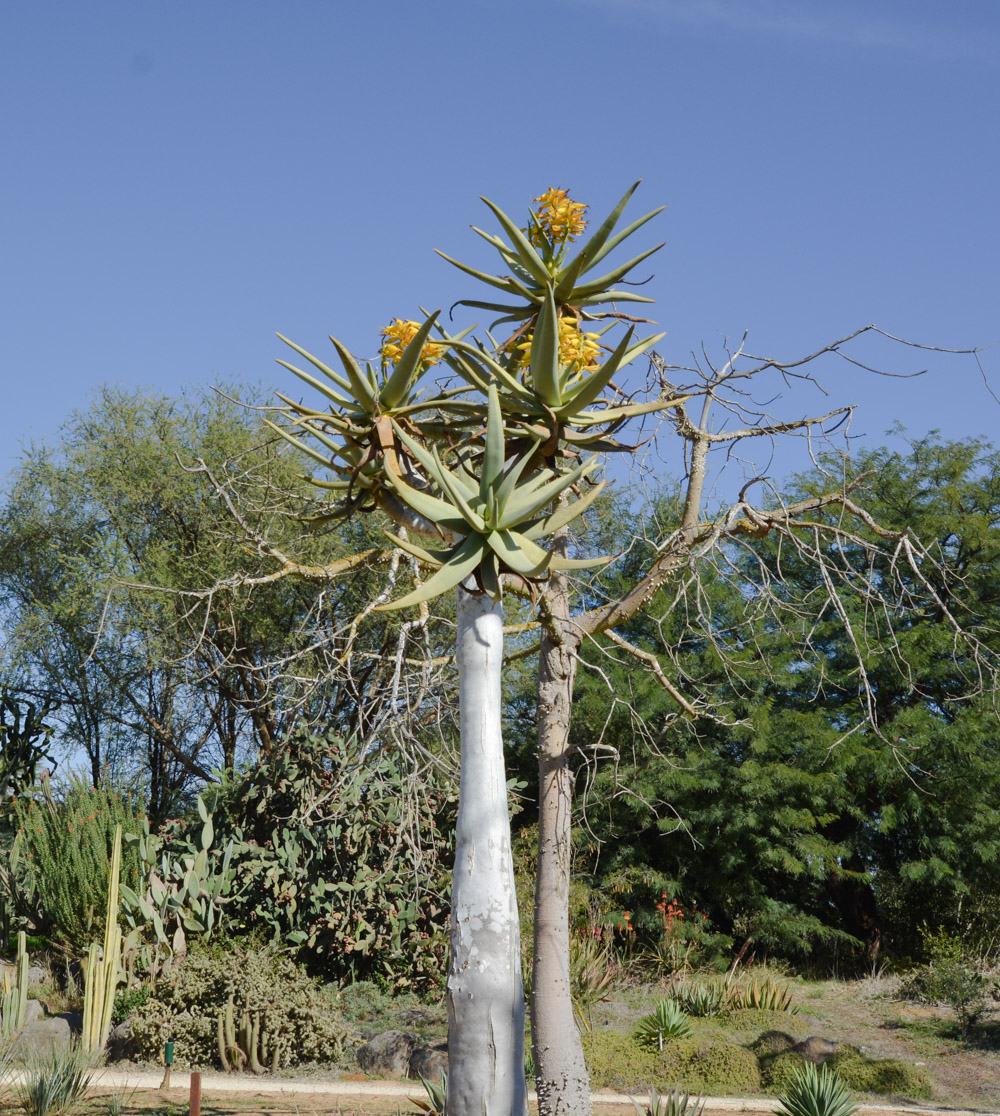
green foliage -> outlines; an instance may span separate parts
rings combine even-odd
[[[804,1063],[799,1069],[794,1079],[780,1098],[780,1106],[776,1111],[779,1116],[855,1116],[858,1106],[846,1085],[839,1078],[836,1071],[828,1069],[825,1065],[818,1069],[812,1063]]]
[[[421,1077],[421,1082],[426,1092],[426,1099],[412,1099],[412,1103],[429,1116],[445,1116],[447,1097],[447,1075],[443,1073],[439,1081],[429,1081]]]
[[[116,1025],[123,1023],[134,1013],[146,1004],[150,997],[151,993],[148,987],[120,988],[115,997],[111,1018],[112,1023]]]
[[[837,1072],[846,1085],[858,1091],[882,1095],[895,1095],[916,1098],[930,1097],[933,1080],[925,1067],[895,1059],[867,1059],[855,1048],[846,1046],[834,1053],[825,1064]]]
[[[771,1054],[761,1054],[758,1058],[760,1067],[762,1088],[773,1093],[779,1093],[792,1087],[798,1079],[805,1063],[801,1055],[789,1049]]]
[[[570,941],[570,989],[578,1020],[585,1030],[590,1030],[592,1026],[592,1010],[595,1005],[608,999],[611,986],[619,970],[610,946],[593,938],[574,935]]]
[[[728,1010],[752,1010],[768,1012],[784,1012],[795,1015],[799,1009],[793,1005],[790,989],[768,977],[762,980],[751,977],[733,983],[728,990]]]
[[[186,1066],[220,1066],[218,1031],[230,1003],[236,1019],[257,1019],[260,1034],[277,1067],[333,1060],[339,1057],[347,1030],[329,1000],[303,972],[286,957],[268,947],[233,943],[226,948],[195,945],[162,979],[151,996],[131,1017],[139,1057],[155,1061],[169,1038],[175,1042],[175,1061]]]
[[[14,851],[16,869],[33,906],[39,911],[39,918],[48,929],[53,945],[72,957],[84,952],[94,937],[104,931],[103,919],[111,874],[111,858],[115,827],[120,825],[125,833],[138,834],[143,822],[141,810],[123,790],[105,781],[93,787],[77,774],[58,792],[43,778],[40,795],[20,797],[16,807],[19,828]],[[140,870],[139,857],[133,847],[122,851],[122,880],[137,880]]]
[[[696,1097],[692,1099],[689,1093],[682,1093],[679,1088],[675,1088],[666,1093],[660,1093],[653,1087],[650,1091],[649,1103],[644,1108],[634,1105],[641,1116],[702,1116],[705,1106],[705,1099]]]
[[[645,1089],[654,1078],[656,1055],[652,1049],[641,1047],[634,1042],[630,1036],[614,1032],[600,1030],[582,1034],[581,1038],[591,1085],[595,1088],[609,1088],[618,1091]]]
[[[692,1024],[678,1004],[674,1000],[664,999],[657,1004],[653,1011],[639,1020],[633,1033],[635,1041],[641,1046],[650,1049],[661,1051],[669,1040],[687,1038],[693,1033]]]
[[[15,1090],[17,1104],[24,1116],[67,1116],[77,1108],[84,1099],[92,1078],[92,1060],[79,1046],[61,1048],[53,1047],[48,1055],[31,1057],[26,1066],[24,1079]]]
[[[4,972],[2,998],[0,1002],[0,1036],[9,1036],[17,1032],[24,1026],[28,991],[28,966],[27,937],[24,931],[19,931],[17,938],[17,947],[15,977],[13,983],[8,972]]]
[[[991,983],[983,971],[981,961],[970,953],[962,939],[940,926],[936,931],[925,930],[923,935],[924,945],[928,961],[905,982],[902,993],[916,1000],[928,1003],[945,1003],[952,1009],[962,1033],[966,1035],[987,1009],[987,992]]]
[[[221,783],[214,824],[217,842],[233,840],[234,897],[227,912],[230,919],[286,945],[295,945],[313,972],[340,981],[375,979],[393,991],[438,989],[445,969],[447,892],[455,803],[449,789],[436,789],[403,770],[399,756],[388,751],[370,752],[331,733],[320,735],[304,732],[295,735],[278,754]]]
[[[671,987],[669,995],[688,1016],[703,1018],[712,1018],[724,1013],[729,1003],[728,991],[724,984],[718,981],[710,983],[703,981],[686,981]]]

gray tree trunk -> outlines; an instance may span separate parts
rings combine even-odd
[[[447,985],[449,1028],[447,1116],[527,1116],[527,1093],[524,1071],[525,1008],[521,965],[519,926],[512,857],[506,779],[501,732],[501,666],[503,646],[503,611],[485,595],[469,593],[459,586],[456,651],[459,673],[461,765],[451,920],[451,957]]]
[[[542,632],[539,662],[537,713],[539,777],[539,829],[534,924],[534,952],[531,1005],[533,1055],[540,1116],[587,1116],[590,1111],[590,1085],[571,997],[569,966],[570,947],[568,918],[571,859],[571,835],[573,775],[569,762],[569,736],[572,695],[579,637],[570,626],[567,574],[558,572],[549,578],[546,595],[551,614]],[[565,550],[565,537],[557,542],[557,549]]]

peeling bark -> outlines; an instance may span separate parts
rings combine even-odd
[[[521,968],[519,925],[512,859],[506,778],[501,733],[502,606],[459,587],[457,640],[461,749],[460,797],[457,824],[451,924],[451,956],[447,986],[449,1028],[447,1116],[527,1116],[527,1092],[524,1073],[525,1006]]]

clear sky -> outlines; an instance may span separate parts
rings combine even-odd
[[[45,438],[104,381],[174,390],[222,377],[289,389],[275,330],[317,351],[333,331],[359,354],[372,355],[386,320],[454,302],[470,289],[432,249],[483,264],[490,259],[468,225],[491,226],[480,193],[522,218],[530,198],[550,186],[565,186],[600,213],[641,177],[635,212],[667,205],[652,230],[667,245],[647,271],[668,360],[750,329],[753,350],[790,358],[872,321],[893,333],[948,348],[986,345],[1000,339],[1000,3],[984,0],[440,0],[345,3],[337,0],[50,0],[5,5],[0,50],[2,445],[5,472],[25,438]],[[973,362],[876,346],[857,353],[899,373],[929,367],[922,380],[879,379],[837,365],[827,371],[828,400],[809,386],[774,403],[786,418],[845,402],[861,405],[853,431],[876,445],[896,419],[916,434],[938,426],[948,438],[998,434],[1000,409]],[[1000,347],[982,358],[1000,396]]]

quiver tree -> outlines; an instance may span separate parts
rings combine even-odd
[[[342,372],[292,345],[322,376],[285,364],[328,399],[331,408],[318,412],[283,396],[293,428],[274,428],[333,474],[315,482],[339,495],[339,502],[318,521],[371,509],[384,511],[401,530],[387,536],[430,576],[402,597],[379,606],[380,610],[417,606],[455,588],[458,594],[457,656],[460,691],[461,782],[452,895],[452,950],[448,982],[449,1032],[449,1113],[525,1112],[526,1098],[523,1065],[524,1009],[501,725],[502,598],[510,590],[544,603],[554,576],[605,562],[604,558],[570,558],[565,530],[600,494],[598,454],[626,449],[612,435],[634,416],[678,405],[677,392],[637,404],[624,399],[612,378],[662,336],[635,341],[631,325],[613,347],[603,340],[622,315],[597,308],[621,301],[650,301],[613,287],[655,248],[601,275],[592,274],[603,258],[656,213],[615,232],[634,187],[575,254],[569,247],[584,226],[582,206],[557,189],[544,194],[525,231],[489,202],[509,241],[479,232],[500,253],[509,276],[497,279],[462,264],[456,265],[516,301],[466,303],[498,313],[515,331],[500,343],[450,336],[433,314],[421,325],[398,321],[387,329],[380,370],[360,364],[340,342],[332,338]],[[425,396],[416,389],[423,373],[440,359],[455,373],[459,386]],[[586,332],[582,323],[609,318],[600,332]],[[301,441],[296,431],[305,431],[323,450]]]

